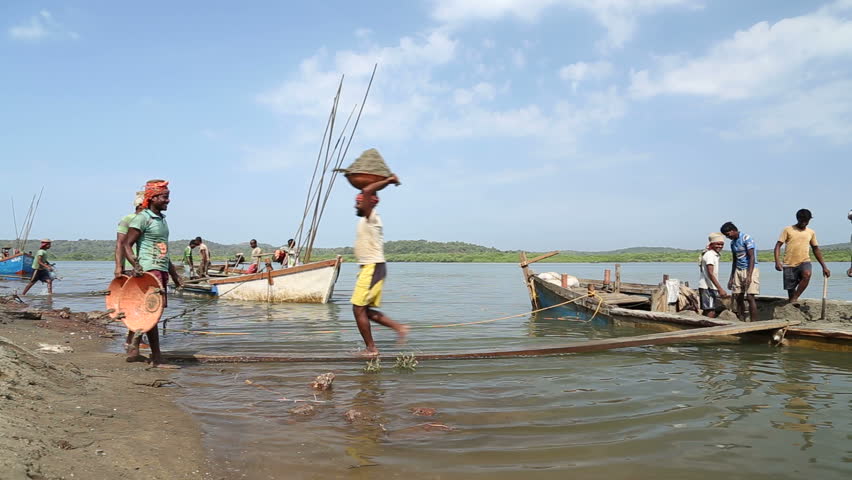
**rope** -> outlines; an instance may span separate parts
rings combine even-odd
[[[598,304],[593,314],[588,321],[590,321],[596,317],[603,303],[603,298],[596,293],[590,293],[558,304],[533,310],[529,312],[513,315],[477,321],[449,324],[418,326],[413,326],[409,328],[414,329],[445,328],[483,324],[503,320],[534,314],[573,303],[585,298],[593,297],[598,299]],[[220,333],[205,331],[178,330],[173,331],[190,334],[215,335],[250,335],[250,332],[224,332]],[[322,334],[341,333],[343,330],[324,330],[313,332],[315,334]],[[291,332],[279,332],[282,334],[287,334]]]

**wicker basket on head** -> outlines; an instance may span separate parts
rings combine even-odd
[[[384,179],[393,175],[379,152],[375,148],[364,151],[349,167],[342,169],[337,170],[343,172],[350,184],[357,189],[361,190],[370,184]]]

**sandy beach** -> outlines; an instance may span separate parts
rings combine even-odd
[[[74,313],[66,310],[25,313],[25,306],[6,297],[7,304],[0,306],[0,470],[3,480],[45,479],[214,479],[205,458],[199,426],[175,401],[181,394],[180,386],[172,382],[169,371],[149,369],[145,363],[126,363],[122,354],[107,353],[108,342],[117,342],[102,317],[95,313]],[[50,353],[40,348],[45,345],[62,353]]]

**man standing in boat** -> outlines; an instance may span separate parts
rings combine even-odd
[[[354,252],[360,267],[351,301],[357,326],[366,346],[363,356],[377,356],[379,352],[372,337],[370,321],[394,329],[402,340],[410,328],[394,321],[374,308],[380,306],[384,279],[386,275],[386,263],[383,251],[383,225],[375,208],[380,200],[375,193],[390,184],[400,184],[396,174],[391,176],[366,186],[356,197],[356,214],[360,219],[357,226]]]
[[[258,245],[256,239],[252,239],[250,242],[250,246],[252,249],[251,254],[252,262],[247,272],[248,273],[254,273],[258,272],[260,268],[260,264],[263,253],[262,249]]]
[[[823,274],[826,278],[830,277],[830,272],[823,259],[814,231],[807,227],[813,215],[808,209],[801,209],[796,212],[797,223],[787,227],[782,231],[774,249],[775,269],[783,272],[783,287],[788,293],[789,302],[796,303],[809,284],[812,272],[810,249],[812,248],[815,256],[821,265]],[[785,248],[783,265],[780,260],[780,250],[783,244]]]
[[[731,240],[731,248],[733,255],[731,275],[727,286],[735,296],[738,308],[738,316],[743,317],[745,311],[744,298],[748,299],[751,322],[759,321],[755,295],[759,294],[760,279],[758,266],[756,244],[750,235],[740,232],[732,222],[727,222],[721,226],[721,233]]]
[[[32,267],[34,270],[33,275],[30,281],[25,287],[22,293],[22,296],[26,295],[27,293],[37,281],[47,283],[48,294],[52,294],[52,284],[53,278],[51,273],[54,269],[50,263],[50,259],[47,251],[51,248],[52,243],[50,239],[43,239],[33,261]]]
[[[201,258],[200,263],[200,268],[199,275],[202,277],[208,277],[208,270],[210,266],[210,254],[209,249],[200,236],[197,236],[195,240],[198,246]]]
[[[724,236],[720,233],[711,233],[708,238],[709,243],[702,254],[700,260],[699,294],[702,314],[711,318],[715,318],[718,313],[722,308],[721,299],[729,297],[728,293],[722,287],[718,279],[720,258],[720,253],[724,246]]]
[[[183,284],[168,255],[169,228],[163,212],[168,208],[170,192],[168,188],[168,182],[163,180],[151,180],[146,183],[143,205],[144,210],[131,221],[124,245],[125,255],[133,267],[133,275],[140,276],[147,272],[153,274],[160,282],[164,308],[167,305],[167,284],[170,275],[177,287],[181,288]],[[151,350],[151,364],[158,368],[178,368],[163,362],[159,343],[158,326],[146,332]],[[139,357],[139,343],[142,336],[135,336],[127,350],[128,361],[136,361]],[[138,257],[132,250],[132,246],[138,242]]]

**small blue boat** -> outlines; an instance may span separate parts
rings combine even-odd
[[[32,255],[24,253],[20,253],[6,258],[0,258],[0,276],[5,277],[17,277],[26,278],[31,276],[33,272],[32,264],[34,258]]]

